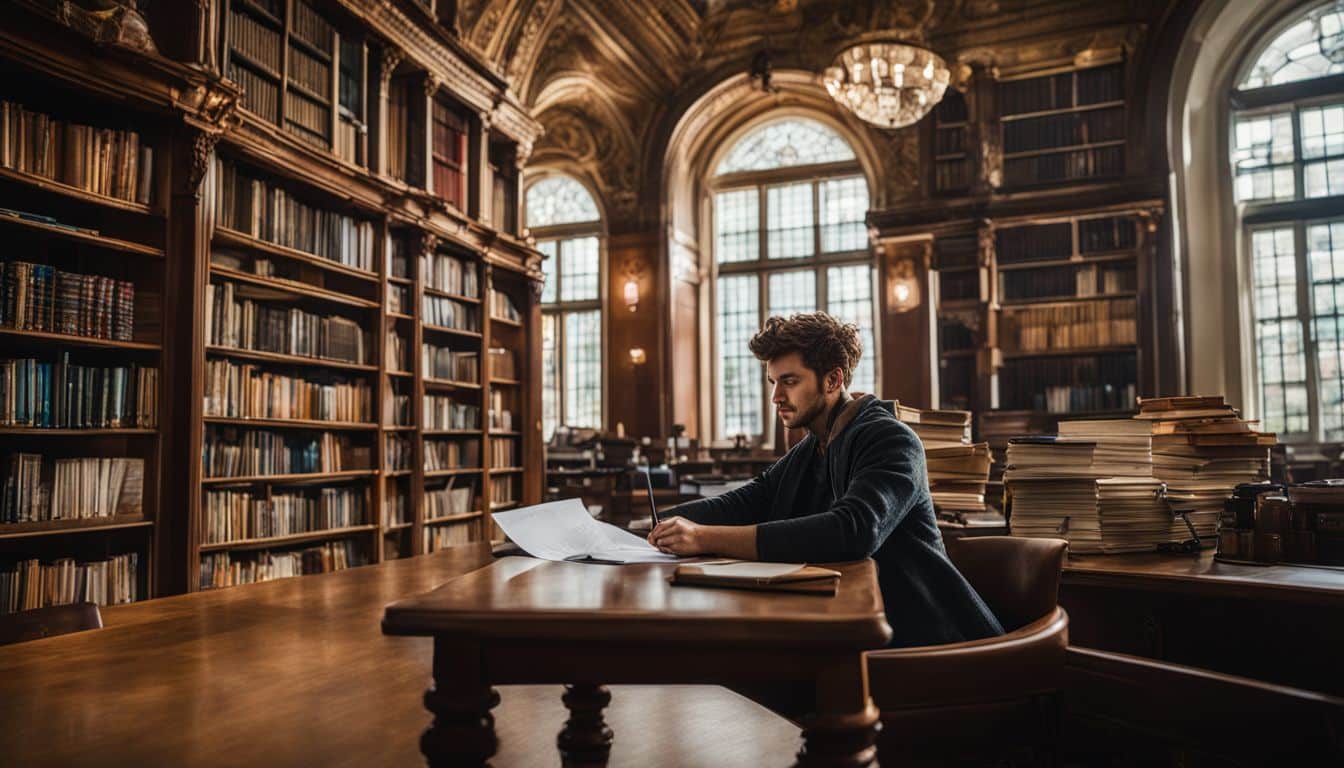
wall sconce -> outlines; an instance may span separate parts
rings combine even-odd
[[[631,348],[628,353],[632,364],[636,366],[644,365],[647,361],[647,357],[644,348]]]
[[[639,285],[636,277],[631,276],[627,278],[623,288],[623,293],[624,301],[628,309],[632,312],[636,311],[639,303]]]
[[[915,276],[914,264],[910,259],[906,258],[893,262],[891,277],[889,281],[889,307],[891,311],[899,313],[912,310],[918,307],[921,301],[921,293],[919,284]]]

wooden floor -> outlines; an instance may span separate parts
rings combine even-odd
[[[0,761],[7,765],[343,766],[422,765],[417,739],[430,718],[420,702],[432,660],[430,640],[384,636],[379,629],[384,604],[424,591],[490,561],[488,549],[472,546],[345,572],[246,586],[105,609],[105,629],[0,648]],[[800,742],[798,727],[729,690],[706,686],[618,686],[606,718],[616,734],[610,766],[790,765]],[[501,746],[494,766],[558,766],[554,743],[565,716],[558,686],[501,687],[502,703],[495,711]]]

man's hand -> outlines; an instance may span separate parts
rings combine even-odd
[[[706,535],[709,527],[703,526],[681,517],[673,517],[660,522],[649,534],[648,541],[661,551],[681,556],[711,554]]]

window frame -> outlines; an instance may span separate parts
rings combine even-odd
[[[882,376],[880,355],[875,354],[881,343],[880,302],[877,281],[877,263],[870,236],[862,249],[822,253],[822,233],[821,186],[824,182],[860,178],[867,189],[871,209],[874,189],[856,153],[854,159],[813,165],[786,166],[764,170],[736,172],[709,177],[704,184],[710,270],[708,279],[710,344],[712,349],[710,410],[711,432],[714,440],[728,440],[733,436],[719,432],[724,408],[722,383],[724,371],[719,322],[718,279],[722,276],[750,274],[757,277],[758,327],[769,314],[769,276],[776,273],[808,270],[814,274],[815,307],[822,311],[827,309],[827,279],[829,268],[859,265],[870,267],[873,348],[863,351],[872,358],[874,369],[874,389],[880,391]],[[809,183],[812,191],[813,255],[804,257],[769,258],[768,189],[801,183]],[[717,251],[717,211],[715,202],[717,194],[755,188],[757,192],[757,258],[720,263]],[[763,372],[759,376],[761,424],[748,438],[768,443],[772,440],[776,420],[773,416],[768,386]],[[770,124],[760,122],[725,144],[724,157],[744,138]],[[709,167],[716,168],[719,161],[716,157]]]
[[[554,272],[554,302],[539,302],[542,315],[555,317],[556,327],[555,343],[557,364],[556,377],[558,388],[556,426],[566,425],[565,378],[566,371],[565,348],[565,322],[568,315],[578,312],[598,311],[600,321],[599,354],[600,404],[598,429],[605,428],[609,415],[607,340],[608,336],[607,299],[608,261],[605,217],[599,204],[597,219],[581,222],[573,222],[528,228],[538,246],[546,242],[556,242]],[[598,245],[598,289],[596,298],[566,301],[561,298],[564,278],[562,267],[563,242],[585,237],[596,237]],[[590,188],[576,177],[568,174],[548,173],[529,179],[522,195],[525,207],[528,192],[533,185],[547,178],[566,176],[582,186],[597,205],[597,199]],[[549,442],[551,435],[544,435],[543,439]]]
[[[1302,153],[1301,111],[1308,108],[1330,105],[1344,105],[1344,74],[1242,90],[1234,88],[1229,97],[1227,129],[1228,143],[1227,169],[1240,233],[1239,270],[1247,277],[1240,294],[1250,299],[1246,301],[1253,367],[1252,376],[1257,413],[1264,417],[1264,382],[1257,331],[1260,320],[1254,300],[1255,289],[1253,237],[1256,232],[1284,228],[1293,229],[1296,273],[1297,319],[1302,331],[1308,407],[1308,431],[1277,433],[1279,443],[1313,445],[1326,441],[1320,401],[1321,382],[1315,326],[1316,314],[1311,291],[1307,231],[1310,226],[1344,220],[1344,194],[1306,198],[1305,169],[1307,162]],[[1236,126],[1240,119],[1287,111],[1292,120],[1294,198],[1237,201]],[[1255,47],[1241,70],[1251,67],[1280,31],[1305,17],[1301,13],[1263,37],[1263,44]],[[1339,155],[1311,159],[1320,162]]]

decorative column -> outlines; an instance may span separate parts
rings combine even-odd
[[[393,73],[402,60],[404,55],[400,49],[389,46],[382,49],[378,62],[377,92],[373,95],[376,101],[377,114],[370,131],[370,139],[374,144],[375,149],[371,154],[371,169],[374,173],[385,176],[390,174],[389,107],[391,80]]]
[[[489,145],[489,134],[492,124],[491,112],[481,110],[472,126],[472,132],[469,138],[467,163],[468,169],[468,188],[467,211],[469,215],[484,223],[498,226],[499,222],[495,218],[492,210],[493,196],[493,175],[490,168]]]
[[[932,373],[936,358],[932,335],[933,302],[929,296],[929,266],[932,249],[932,237],[925,235],[915,237],[880,241],[880,278],[881,358],[882,397],[924,409],[933,405]]]
[[[980,310],[983,314],[983,342],[977,351],[976,372],[975,410],[982,411],[997,408],[997,375],[1003,364],[1002,352],[998,337],[999,305],[998,285],[995,279],[996,242],[995,229],[991,221],[982,220],[977,232],[978,242],[977,264],[980,281]]]
[[[439,194],[435,186],[433,174],[433,114],[434,98],[442,83],[432,73],[425,73],[422,82],[423,97],[419,102],[418,116],[420,120],[419,141],[410,143],[411,156],[407,166],[414,169],[412,179],[429,192]]]

